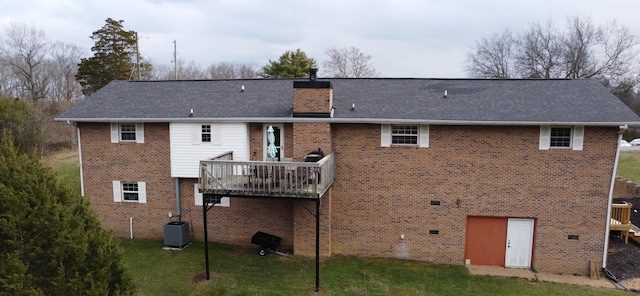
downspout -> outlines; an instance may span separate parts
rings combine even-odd
[[[181,204],[180,185],[180,178],[176,176],[175,181],[176,201],[176,215],[178,216],[178,220],[181,221]]]
[[[615,181],[620,152],[620,143],[622,139],[623,134],[629,126],[624,125],[619,127],[619,133],[618,138],[617,147],[611,181],[608,199],[607,212],[605,232],[604,241],[604,246],[602,264],[602,268],[606,269],[607,258],[607,254],[609,241],[610,223],[611,215],[611,210],[613,195]]]
[[[81,191],[81,196],[83,197],[85,196],[84,189],[83,167],[82,157],[81,140],[80,129],[81,128],[77,127],[77,134],[78,146],[79,166],[80,181]]]

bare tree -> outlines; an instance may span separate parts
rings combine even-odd
[[[597,78],[616,95],[629,94],[636,89],[640,81],[640,62],[637,58],[639,51],[637,37],[626,28],[612,22],[604,26],[595,26],[589,18],[572,17],[567,19],[567,27],[563,30],[556,29],[550,20],[546,25],[532,24],[528,30],[518,35],[509,37],[507,32],[476,42],[476,47],[468,55],[465,68],[469,76],[487,78]]]
[[[515,49],[515,40],[511,31],[508,29],[499,34],[495,34],[488,39],[484,38],[476,42],[475,52],[467,54],[467,61],[465,68],[468,73],[474,73],[476,77],[485,78],[509,78],[513,69],[511,69],[512,54]]]
[[[253,63],[224,62],[219,63],[210,65],[207,69],[208,74],[210,79],[249,79],[258,77],[258,65]]]
[[[49,43],[43,30],[33,27],[12,23],[5,30],[6,36],[1,40],[0,59],[4,65],[10,68],[16,79],[20,82],[24,96],[33,101],[47,98],[47,91],[51,78],[45,70],[46,59],[50,49]]]
[[[539,24],[533,24],[527,32],[520,36],[515,56],[515,65],[516,69],[520,75],[526,78],[555,78],[563,76],[560,69],[563,51],[561,35],[554,30],[553,24],[550,20],[544,27]]]
[[[150,76],[154,79],[163,80],[187,80],[208,79],[207,74],[201,67],[193,61],[187,62],[182,59],[178,59],[177,66],[171,65],[161,65],[153,67],[153,75]]]
[[[348,77],[355,78],[374,77],[379,75],[372,63],[372,57],[362,52],[359,48],[353,47],[346,48],[332,48],[325,51],[325,53],[329,58],[323,62],[324,69],[330,76],[339,77]]]
[[[78,64],[83,54],[82,48],[74,44],[69,44],[58,42],[52,46],[48,67],[50,72],[51,81],[50,90],[50,100],[56,100],[73,101],[82,97],[82,87],[75,78],[78,68]]]

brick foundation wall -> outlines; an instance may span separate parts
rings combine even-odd
[[[538,150],[539,127],[430,126],[430,148],[404,147],[380,148],[380,126],[363,124],[332,125],[333,140],[337,169],[332,201],[332,252],[336,254],[406,258],[448,264],[464,264],[466,216],[518,217],[535,219],[533,267],[540,271],[563,273],[588,274],[588,260],[602,261],[602,257],[608,193],[616,146],[617,128],[585,127],[583,152],[566,149]],[[579,235],[579,241],[570,241],[566,238],[570,235]],[[440,206],[429,205],[431,200],[440,201]],[[428,230],[438,230],[439,234],[431,235]]]

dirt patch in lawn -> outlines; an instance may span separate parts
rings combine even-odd
[[[70,149],[62,149],[48,154],[42,159],[42,163],[48,166],[54,167],[58,164],[63,164],[73,162],[78,162],[79,160],[78,155],[78,151],[77,147]]]

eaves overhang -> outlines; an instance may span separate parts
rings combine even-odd
[[[265,123],[294,123],[298,122],[305,123],[336,123],[347,124],[351,123],[374,124],[414,124],[437,125],[460,125],[491,126],[529,126],[552,125],[602,126],[640,126],[640,121],[584,121],[508,121],[490,120],[486,121],[480,120],[440,120],[418,119],[401,119],[379,118],[325,118],[291,117],[241,117],[235,118],[191,117],[189,118],[55,118],[54,121],[71,122],[138,122],[161,123],[186,123],[209,122],[232,123],[252,123],[256,122]]]

